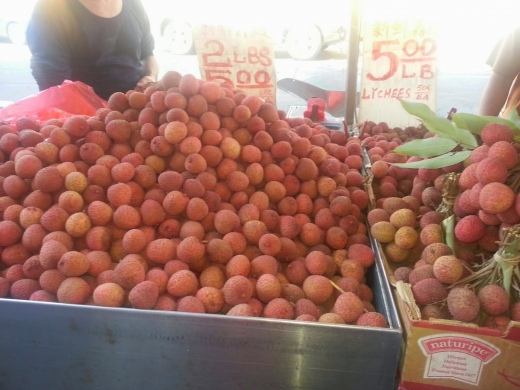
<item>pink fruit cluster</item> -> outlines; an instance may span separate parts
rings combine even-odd
[[[100,109],[94,117],[78,116],[39,124],[28,118],[20,118],[14,125],[0,124],[0,297],[119,307],[255,316],[377,326],[387,326],[384,317],[374,312],[371,289],[365,283],[365,272],[374,260],[363,221],[368,202],[359,169],[362,165],[360,141],[306,119],[285,117],[285,113],[255,96],[247,96],[229,85],[197,80],[194,76],[168,72],[158,84],[141,92],[116,93],[109,98],[108,108]],[[331,280],[346,293],[335,293]]]

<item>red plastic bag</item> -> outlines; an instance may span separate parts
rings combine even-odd
[[[28,117],[42,122],[51,119],[58,119],[65,118],[76,115],[83,115],[94,116],[98,108],[108,108],[107,102],[94,93],[93,88],[79,81],[73,81],[65,80],[61,85],[49,88],[36,94],[23,99],[0,110],[0,121],[5,121],[12,124],[18,119],[22,117]]]

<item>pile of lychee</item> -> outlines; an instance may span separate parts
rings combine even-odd
[[[455,235],[458,241],[475,250],[477,246],[482,250],[489,252],[495,252],[498,248],[497,243],[501,229],[512,226],[520,222],[520,194],[515,193],[508,183],[508,178],[511,174],[511,170],[519,163],[518,151],[513,144],[514,135],[511,129],[505,125],[494,123],[485,126],[480,134],[483,144],[472,151],[468,161],[469,165],[464,168],[459,179],[460,195],[455,199],[454,212],[459,219],[455,229]]]
[[[394,278],[411,284],[415,300],[421,308],[422,318],[452,319],[465,322],[473,322],[483,326],[504,330],[511,319],[520,321],[520,303],[510,304],[510,298],[502,287],[494,285],[485,286],[477,294],[467,285],[456,286],[457,282],[470,275],[473,266],[478,260],[476,253],[480,250],[489,255],[497,251],[501,229],[520,222],[520,194],[515,194],[508,184],[512,169],[518,165],[518,151],[513,144],[514,134],[506,125],[490,124],[485,127],[481,134],[483,145],[475,148],[467,162],[440,169],[407,169],[394,166],[392,162],[408,162],[421,160],[415,157],[400,156],[389,149],[380,153],[377,145],[367,144],[374,184],[374,192],[377,199],[375,208],[370,211],[367,216],[372,235],[381,243],[386,259],[393,263],[403,263],[407,265],[394,269]],[[454,211],[458,221],[455,226],[456,254],[445,244],[441,224],[446,216],[437,210],[442,201],[443,180],[448,172],[462,172],[458,184],[462,192],[455,200]]]
[[[359,128],[360,138],[368,149],[381,145],[375,145],[382,140],[399,144],[415,139],[420,139],[433,137],[435,135],[428,131],[426,127],[422,126],[408,126],[403,129],[400,127],[391,127],[385,122],[376,123],[372,121],[367,121],[360,125]],[[391,149],[397,147],[392,144]]]
[[[361,141],[338,131],[333,131],[307,119],[288,118],[272,104],[234,89],[229,85],[203,81],[171,71],[157,84],[142,92],[114,93],[105,107],[92,117],[77,116],[62,120],[51,120],[40,124],[29,118],[21,118],[13,124],[0,124],[0,297],[62,303],[249,316],[386,327],[385,317],[374,310],[372,290],[366,284],[366,271],[374,263],[374,253],[370,247],[363,215],[369,200],[363,188]]]

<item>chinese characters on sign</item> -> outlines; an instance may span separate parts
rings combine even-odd
[[[263,30],[234,30],[220,26],[201,25],[196,27],[193,34],[202,77],[205,80],[219,83],[224,82],[229,84],[235,89],[239,89],[248,95],[255,95],[276,104],[276,77],[274,65],[274,56],[272,40]]]
[[[437,52],[436,29],[432,24],[422,20],[410,21],[403,21],[396,20],[392,21],[366,22],[363,38],[363,68],[360,95],[360,121],[369,120],[376,122],[386,121],[390,126],[399,126],[418,125],[417,119],[404,111],[397,98],[427,104],[434,112],[436,108]]]

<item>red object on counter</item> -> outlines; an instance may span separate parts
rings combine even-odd
[[[319,98],[312,98],[308,100],[307,109],[304,113],[304,117],[309,118],[314,121],[325,121],[325,116],[326,100]]]
[[[18,119],[22,117],[28,117],[43,122],[50,119],[58,119],[65,118],[76,115],[81,115],[94,116],[98,109],[108,107],[107,102],[98,96],[91,87],[81,82],[65,80],[61,85],[49,88],[34,95],[23,99],[4,108],[0,109],[0,119],[9,123],[13,123]]]

